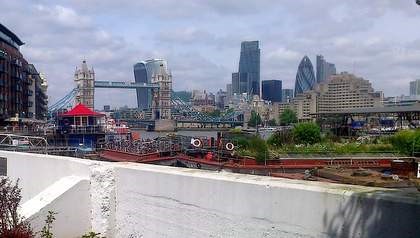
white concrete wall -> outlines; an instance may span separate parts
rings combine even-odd
[[[56,212],[54,221],[52,225],[52,232],[55,237],[66,238],[70,238],[79,237],[87,232],[91,231],[91,217],[90,188],[90,182],[89,180],[74,176],[69,176],[61,179],[56,182],[34,197],[21,205],[20,214],[24,217],[31,223],[31,227],[36,231],[41,231],[44,226],[49,211]]]
[[[14,152],[0,151],[0,157],[7,157],[7,175],[14,180],[19,179],[19,183],[22,190],[22,203],[33,197],[61,178],[68,176],[77,176],[89,179],[90,173],[89,166],[93,162],[67,157],[63,157],[38,154],[33,154]]]
[[[8,173],[13,179],[20,178],[24,197],[24,205],[42,212],[32,212],[31,218],[37,217],[36,225],[51,207],[61,215],[56,216],[60,237],[76,237],[82,235],[77,233],[90,228],[109,237],[355,237],[417,237],[420,232],[420,193],[366,187],[302,181],[228,173],[222,173],[198,170],[129,163],[111,163],[83,160],[63,157],[28,154],[1,151],[0,156],[8,157]],[[39,202],[28,205],[41,196],[52,200],[46,203]],[[81,230],[66,230],[61,224],[72,226],[81,226]],[[75,220],[79,218],[86,226],[82,226]]]
[[[171,168],[140,164],[128,166],[120,166],[116,168],[116,237],[283,237],[397,237],[403,233],[407,237],[413,237],[420,232],[420,194],[403,194],[390,190],[353,186],[301,181],[227,173],[221,173],[178,168]]]

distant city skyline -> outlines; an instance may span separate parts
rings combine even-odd
[[[420,33],[417,29],[420,21],[419,9],[414,1],[377,0],[367,1],[329,1],[325,2],[284,0],[280,4],[277,0],[245,1],[223,1],[203,0],[198,3],[187,0],[174,1],[158,0],[152,2],[123,0],[119,2],[104,0],[81,1],[47,0],[35,1],[24,0],[20,1],[1,1],[2,11],[0,22],[17,34],[26,44],[21,47],[22,54],[49,78],[50,103],[54,102],[67,93],[75,86],[72,79],[75,67],[85,58],[94,68],[97,80],[112,81],[134,81],[132,65],[144,59],[157,58],[166,59],[172,71],[175,90],[207,89],[215,92],[231,81],[231,73],[236,71],[239,64],[238,45],[243,41],[256,40],[260,41],[261,57],[261,80],[282,79],[284,88],[293,88],[297,67],[303,55],[310,55],[312,63],[316,63],[315,55],[322,54],[328,62],[336,63],[337,72],[348,71],[371,81],[375,89],[383,90],[386,96],[408,94],[409,82],[419,78],[420,46]],[[136,90],[95,90],[98,108],[106,104],[136,106]]]

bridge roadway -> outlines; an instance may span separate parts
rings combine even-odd
[[[186,120],[175,120],[176,122],[177,128],[226,128],[230,127],[241,126],[243,125],[243,121],[208,121]],[[124,121],[127,121],[130,126],[137,126],[146,127],[149,125],[153,126],[156,122],[152,120],[142,120],[124,119]]]
[[[142,83],[130,82],[121,82],[101,81],[95,81],[94,83],[94,87],[97,88],[117,88],[134,89],[138,89],[142,88],[149,89],[159,88],[159,85],[157,84]]]

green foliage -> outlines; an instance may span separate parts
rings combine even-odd
[[[293,143],[293,138],[291,134],[290,130],[285,130],[283,131],[278,131],[273,133],[267,140],[267,144],[274,147],[278,147],[286,144],[290,144]]]
[[[81,238],[105,238],[104,236],[100,236],[101,233],[96,233],[91,231],[91,232],[88,233],[82,236]]]
[[[302,144],[313,144],[317,143],[321,141],[321,133],[320,128],[317,124],[313,123],[300,123],[296,125],[295,126],[292,131],[293,133],[293,137],[296,142]]]
[[[419,153],[420,151],[420,130],[418,129],[416,130],[405,130],[401,131],[390,137],[390,142],[394,147],[394,148],[402,154],[409,155],[415,155]]]
[[[51,230],[52,230],[52,223],[56,220],[55,216],[57,213],[53,211],[48,211],[48,213],[47,217],[45,221],[45,224],[41,231],[41,238],[53,238],[54,236]]]
[[[268,147],[265,141],[259,137],[255,136],[248,140],[249,147],[247,148],[252,152],[254,153],[256,161],[259,163],[264,162],[267,158],[268,160]]]
[[[241,128],[233,128],[228,131],[231,133],[236,134],[240,134],[242,132]]]
[[[287,108],[282,112],[279,117],[280,125],[289,125],[298,121],[296,113],[292,110],[288,108]]]
[[[267,122],[268,126],[277,126],[277,123],[275,119],[272,119]]]
[[[255,127],[260,124],[261,124],[262,121],[260,115],[258,114],[254,111],[252,111],[251,114],[250,120],[248,121],[248,125],[251,127]]]
[[[4,177],[0,179],[0,237],[5,238],[11,237],[26,238],[31,238],[36,237],[29,223],[22,220],[22,217],[20,217],[17,210],[19,206],[21,199],[21,190],[18,185],[18,181],[13,184],[8,177]]]

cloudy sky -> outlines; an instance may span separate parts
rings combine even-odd
[[[132,67],[135,62],[151,58],[163,58],[168,60],[168,64],[172,71],[175,90],[205,89],[215,91],[230,82],[232,72],[237,71],[239,58],[240,42],[246,40],[259,40],[262,53],[261,60],[261,79],[282,79],[284,88],[293,88],[297,66],[304,55],[308,55],[314,64],[316,54],[323,54],[327,60],[336,64],[337,70],[353,72],[371,81],[376,90],[383,90],[386,96],[408,94],[408,81],[420,77],[420,7],[413,0],[218,0],[21,0],[0,0],[0,22],[12,30],[26,43],[21,49],[26,58],[48,76],[50,101],[54,102],[74,88],[73,77],[74,71],[84,57],[95,68],[96,80],[134,81]],[[135,106],[135,91],[97,89],[96,108],[106,104]]]

